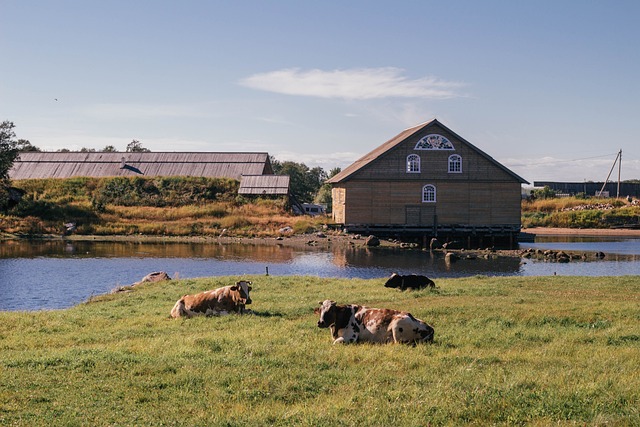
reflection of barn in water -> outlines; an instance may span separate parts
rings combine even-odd
[[[466,246],[487,246],[501,242],[508,245],[514,245],[521,226],[521,184],[527,182],[482,151],[434,119],[429,122],[407,129],[358,160],[327,181],[332,184],[333,219],[351,232],[417,238],[425,242],[431,237],[437,237],[443,241],[458,240]]]
[[[157,258],[214,259],[227,261],[232,260],[249,260],[253,262],[276,263],[286,263],[294,259],[297,253],[292,247],[274,245],[250,244],[205,244],[205,241],[195,243],[173,242],[147,242],[133,241],[129,242],[115,241],[73,241],[51,240],[33,240],[27,245],[20,241],[15,242],[9,241],[0,245],[0,258],[23,257],[43,257],[62,254],[76,258],[129,258],[133,257],[148,258]]]
[[[521,267],[521,261],[519,257],[511,257],[464,259],[451,263],[446,260],[444,254],[414,250],[384,248],[380,250],[360,247],[334,247],[332,251],[333,256],[332,263],[341,268],[365,268],[379,271],[379,277],[388,277],[393,271],[402,274],[423,274],[432,278],[443,277],[458,277],[476,274],[499,275],[517,275]]]

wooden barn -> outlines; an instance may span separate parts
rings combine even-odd
[[[195,152],[55,152],[23,152],[8,173],[12,180],[29,179],[85,177],[142,176],[193,176],[240,179],[242,175],[271,175],[273,172],[268,153]]]
[[[527,182],[435,119],[407,129],[356,161],[327,182],[332,183],[333,219],[351,232],[368,233],[380,235],[421,237],[425,243],[433,236],[444,242],[456,240],[464,246],[485,246],[504,243],[510,247],[514,244],[521,225],[521,184]]]

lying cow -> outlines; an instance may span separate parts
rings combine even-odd
[[[243,314],[245,311],[245,305],[253,303],[249,293],[252,289],[250,281],[242,280],[233,285],[220,288],[192,295],[186,295],[178,300],[171,311],[171,317],[176,318],[183,316],[190,317],[197,315],[204,315],[208,316],[217,315],[224,315],[232,313]]]
[[[340,343],[366,342],[381,343],[412,343],[433,341],[434,330],[431,326],[420,320],[413,317],[410,313],[395,310],[372,308],[356,305],[337,305],[336,301],[326,300],[319,303],[322,307],[314,309],[314,313],[321,315],[317,324],[319,328],[330,328],[333,339],[333,344]]]
[[[427,277],[422,275],[400,275],[396,273],[392,273],[391,277],[387,281],[384,286],[390,288],[398,288],[403,291],[409,289],[420,289],[428,287],[435,287],[435,283]]]

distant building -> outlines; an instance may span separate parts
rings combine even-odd
[[[333,218],[350,231],[383,234],[435,237],[445,240],[463,239],[469,247],[474,239],[479,241],[474,244],[483,244],[482,236],[501,237],[513,242],[521,227],[521,184],[528,182],[458,135],[435,119],[407,129],[353,163],[328,181],[332,184]]]
[[[238,194],[243,195],[256,195],[285,196],[289,195],[290,189],[290,177],[287,175],[243,175],[241,178]]]
[[[267,153],[190,152],[67,152],[22,152],[9,172],[9,177],[14,180],[52,178],[94,177],[137,176],[154,177],[152,176],[193,176],[240,179],[242,175],[273,175],[273,170]]]
[[[618,192],[618,183],[616,182],[586,182],[564,182],[542,181],[534,181],[534,187],[542,188],[547,187],[556,192],[563,194],[574,196],[578,194],[583,194],[589,196],[599,196],[602,189],[602,197],[615,197]],[[619,194],[621,197],[631,196],[635,198],[640,198],[640,183],[620,182]]]

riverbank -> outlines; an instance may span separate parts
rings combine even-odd
[[[603,236],[636,237],[640,237],[640,229],[585,229],[563,228],[556,228],[550,227],[546,228],[540,227],[528,228],[521,231],[538,236],[552,236],[556,235],[559,236],[570,235],[586,237],[593,236]]]
[[[10,234],[4,234],[0,236],[0,240],[49,240],[111,242],[171,243],[233,244],[260,245],[273,245],[300,248],[356,247],[366,247],[366,236],[346,234],[334,231],[321,232],[302,234],[285,234],[280,236],[258,237],[226,236],[160,236],[139,234],[135,235],[69,235],[65,236],[53,235],[30,236]],[[585,229],[563,228],[549,228],[537,227],[524,229],[521,231],[536,236],[581,236],[640,237],[640,229]],[[395,240],[379,239],[379,247],[386,248],[400,248],[415,249],[415,247],[405,245]],[[497,250],[492,252],[505,256],[520,256],[521,250]],[[477,250],[461,250],[467,253],[488,252],[478,248]]]

